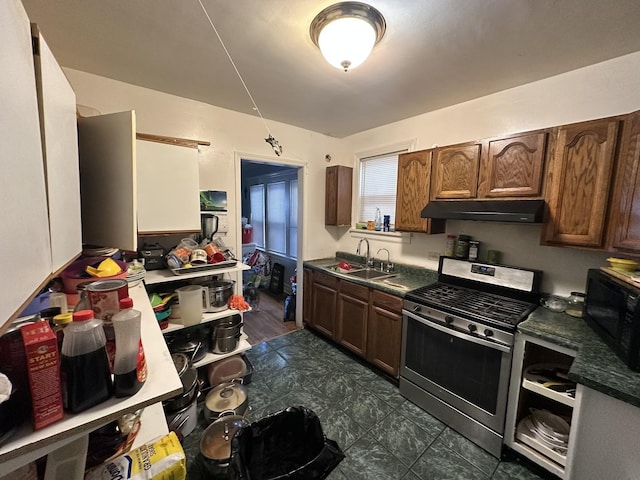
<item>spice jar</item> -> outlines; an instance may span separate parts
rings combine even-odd
[[[455,257],[459,259],[467,259],[469,255],[469,242],[471,237],[467,235],[459,235],[456,245],[455,252]]]
[[[475,261],[478,259],[478,255],[480,242],[471,240],[469,243],[469,255],[468,257],[470,261]]]
[[[579,318],[583,317],[584,311],[585,294],[580,292],[571,292],[571,293],[567,300],[567,305],[565,311],[566,314]]]
[[[447,238],[445,250],[444,255],[450,257],[454,255],[455,246],[456,242],[456,236],[454,235],[448,235]]]

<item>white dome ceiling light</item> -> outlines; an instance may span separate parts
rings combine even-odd
[[[310,37],[319,48],[328,63],[337,68],[347,71],[363,63],[384,34],[386,29],[386,23],[384,18],[378,10],[366,4],[358,2],[342,2],[330,6],[321,11],[314,19],[310,26]]]

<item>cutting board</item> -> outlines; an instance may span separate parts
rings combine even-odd
[[[623,272],[616,270],[609,267],[600,267],[601,270],[609,274],[614,277],[626,282],[636,287],[640,287],[640,271],[630,272]]]

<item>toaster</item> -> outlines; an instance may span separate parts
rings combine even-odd
[[[158,270],[166,268],[165,263],[165,249],[160,244],[156,243],[154,244],[144,244],[139,251],[139,257],[143,262],[145,270]]]

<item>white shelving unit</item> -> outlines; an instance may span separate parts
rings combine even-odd
[[[575,355],[574,351],[539,339],[519,334],[516,338],[516,343],[514,349],[507,415],[504,440],[506,445],[562,479],[571,478],[566,465],[576,440],[571,434],[575,428],[570,429],[567,455],[563,455],[539,442],[520,422],[530,413],[530,408],[544,408],[553,413],[567,418],[572,417],[574,410],[580,404],[580,390],[577,389],[575,398],[567,393],[555,391],[540,383],[538,375],[530,373],[530,368],[548,366],[558,364],[569,369]]]
[[[223,274],[224,273],[237,273],[250,268],[249,266],[239,262],[233,267],[205,270],[200,270],[196,272],[178,275],[174,275],[170,270],[153,270],[146,273],[145,278],[145,284],[150,285],[155,285],[178,280],[198,278],[206,276]],[[215,354],[208,351],[203,358],[194,364],[197,368],[249,350],[251,346],[247,340],[248,336],[242,332],[237,348],[231,352],[220,354]],[[205,324],[215,320],[228,317],[232,315],[242,315],[243,312],[232,309],[227,309],[222,311],[210,313],[205,312],[200,323],[195,325]],[[185,326],[179,323],[174,323],[170,322],[168,327],[161,332],[164,334],[175,332],[193,326]]]
[[[152,270],[146,272],[144,282],[149,285],[196,278],[213,275],[220,275],[226,273],[234,273],[250,269],[250,266],[238,262],[235,266],[220,268],[215,268],[208,270],[199,270],[192,273],[187,273],[176,275],[170,270]]]
[[[62,420],[43,429],[34,432],[30,423],[23,424],[0,448],[0,472],[10,472],[28,463],[57,450],[118,418],[124,414],[159,403],[182,392],[182,385],[149,302],[146,292],[142,284],[129,289],[129,294],[134,301],[134,307],[142,312],[141,334],[148,370],[147,379],[141,389],[135,395],[125,398],[112,398],[92,408],[77,414],[66,413]],[[139,440],[143,443],[151,439],[141,435]]]

